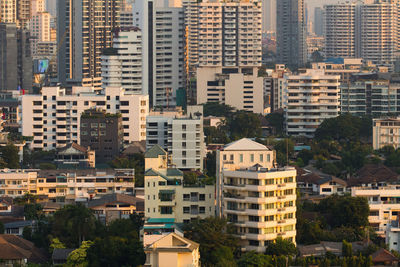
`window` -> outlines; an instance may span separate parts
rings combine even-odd
[[[185,214],[189,214],[190,212],[190,207],[183,207],[183,213]]]
[[[259,229],[257,228],[248,228],[248,233],[255,234],[259,234]]]
[[[190,194],[183,194],[183,200],[186,201],[190,201]]]
[[[262,162],[263,162],[263,154],[260,154],[259,157],[259,161]]]
[[[170,206],[161,206],[160,209],[160,213],[163,214],[172,214],[173,210],[174,209]]]
[[[205,201],[205,194],[200,194],[199,197],[200,202],[201,201]]]
[[[227,157],[226,155],[223,155],[223,159],[224,161],[228,158]]]
[[[201,214],[205,214],[205,207],[200,207],[199,210],[200,215]]]
[[[258,222],[259,220],[259,216],[251,216],[250,214],[249,219],[249,221]]]
[[[254,154],[251,154],[250,157],[250,161],[253,162],[254,162]]]
[[[252,246],[259,246],[259,241],[255,240],[249,240],[249,245]]]
[[[230,161],[233,161],[234,159],[234,155],[232,153],[230,156]]]
[[[267,162],[270,162],[270,154],[267,154]]]
[[[239,160],[242,164],[243,160],[243,154],[240,154],[239,156]]]
[[[331,188],[322,188],[322,192],[331,192]]]

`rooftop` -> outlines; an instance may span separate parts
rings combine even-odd
[[[144,158],[157,158],[161,155],[167,155],[167,153],[162,147],[157,144],[158,145],[155,145],[148,150],[146,152],[144,156],[146,157]]]
[[[242,139],[232,142],[228,144],[224,147],[224,151],[258,151],[271,150],[268,148],[264,145],[247,138],[242,138]]]

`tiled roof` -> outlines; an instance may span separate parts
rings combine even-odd
[[[101,206],[111,203],[118,202],[126,203],[132,205],[136,205],[137,202],[143,201],[143,200],[130,195],[114,193],[115,194],[111,194],[103,195],[101,198],[92,200],[88,202],[88,207],[90,208],[94,207]]]
[[[385,249],[382,248],[380,249],[371,255],[373,263],[374,262],[389,262],[398,261],[400,260],[391,253]]]
[[[76,249],[72,249],[62,248],[64,249],[55,248],[52,255],[52,259],[55,260],[67,260],[67,258],[72,251]]]
[[[20,260],[27,259],[28,262],[37,263],[45,262],[47,260],[46,256],[42,251],[35,247],[33,243],[20,237],[13,235],[2,234],[0,237],[0,259],[5,260]]]
[[[395,172],[386,166],[382,164],[376,165],[378,164],[367,164],[357,172],[355,176],[350,179],[349,179],[348,183],[350,186],[354,186],[363,184],[367,184],[381,182],[395,182],[399,180],[399,175]]]
[[[231,143],[227,144],[224,148],[225,151],[231,151],[240,150],[250,151],[270,150],[264,145],[247,138],[243,138],[241,139]]]
[[[163,155],[167,155],[167,153],[162,147],[157,144],[147,150],[144,156],[146,157],[144,158],[158,158],[158,156]]]

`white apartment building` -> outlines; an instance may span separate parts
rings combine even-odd
[[[31,17],[29,27],[30,25],[31,42],[32,54],[36,56],[37,48],[37,44],[40,42],[50,42],[50,20],[51,16],[50,13],[46,12],[39,12],[41,13],[37,13]]]
[[[113,42],[113,47],[104,51],[102,57],[101,63],[102,69],[101,67],[102,88],[113,87],[120,87],[124,88],[126,92],[130,92],[138,94],[147,94],[147,89],[142,87],[142,35],[140,29],[131,25],[130,27],[123,27],[114,29],[113,34],[114,37]]]
[[[324,51],[327,57],[333,57],[356,58],[356,3],[350,3],[342,4],[333,4],[324,6],[325,12],[325,47]]]
[[[146,133],[146,148],[149,149],[154,146],[158,145],[167,151],[171,157],[172,163],[177,169],[192,169],[203,170],[203,160],[205,156],[205,148],[203,128],[203,118],[194,114],[173,117],[157,116],[147,116]]]
[[[267,70],[268,76],[264,77],[264,106],[268,106],[268,103],[271,108],[271,112],[277,111],[279,109],[283,108],[283,76],[286,72],[290,72],[285,67],[285,65],[280,64],[276,64],[275,69],[271,70]]]
[[[328,75],[322,70],[307,69],[304,73],[292,74],[284,74],[284,104],[286,133],[289,135],[301,135],[309,138],[313,137],[315,131],[318,127],[325,119],[337,117],[339,113],[339,97],[340,75]]]
[[[355,187],[351,188],[352,196],[367,197],[370,210],[370,213],[368,218],[370,226],[375,230],[377,234],[383,237],[387,236],[386,235],[386,231],[392,220],[397,220],[400,213],[400,187],[395,185],[390,185],[380,186],[378,185],[374,187]]]
[[[376,150],[383,148],[385,146],[392,146],[396,149],[400,148],[400,117],[395,118],[389,118],[373,119],[373,148]]]
[[[38,14],[38,13],[45,12],[46,10],[46,0],[31,0],[30,3],[31,12],[31,16],[34,16]]]
[[[255,67],[236,67],[232,68],[224,67],[201,67],[197,69],[197,103],[201,104],[209,102],[217,102],[229,105],[239,110],[244,110],[256,113],[264,113],[264,100],[263,92],[264,88],[263,81],[263,77],[258,77],[258,69]]]
[[[71,94],[66,94],[66,90],[58,87],[43,87],[41,95],[25,95],[21,96],[21,132],[23,136],[33,136],[31,148],[49,150],[64,146],[69,143],[74,142],[79,143],[80,137],[80,116],[83,111],[93,108],[100,108],[104,110],[108,113],[121,113],[122,117],[124,132],[124,142],[129,143],[135,141],[145,140],[146,136],[146,118],[148,114],[148,96],[131,94],[127,93],[124,89],[112,87],[106,88],[104,94],[98,94],[93,88],[83,87],[73,87]]]
[[[217,151],[217,215],[226,217],[237,229],[237,233],[241,240],[242,247],[245,251],[254,250],[258,252],[264,252],[269,243],[278,237],[295,242],[296,230],[296,170],[290,166],[280,169],[275,169],[275,152],[263,145],[245,138],[225,146],[223,150]]]
[[[146,220],[153,219],[170,219],[174,223],[187,223],[191,220],[199,217],[204,218],[215,215],[215,186],[202,184],[192,185],[185,185],[183,181],[183,173],[178,169],[170,166],[168,153],[159,146],[157,144],[145,153],[145,179],[144,183],[145,191],[145,216]]]
[[[374,64],[381,66],[385,66],[392,68],[395,61],[395,54],[398,49],[399,27],[398,22],[398,1],[373,0],[363,2],[351,2],[329,5],[325,5],[325,51],[327,57],[335,57],[354,58],[361,57],[365,61],[370,61]]]
[[[184,70],[184,17],[182,5],[174,2],[166,3],[162,1],[144,0],[138,0],[133,4],[134,26],[139,27],[142,31],[142,47],[147,49],[143,49],[143,88],[148,88],[148,92],[150,100],[150,106],[154,107],[158,106],[165,107],[176,105],[176,94],[178,90],[183,90]]]
[[[230,67],[261,66],[262,52],[262,13],[260,1],[240,1],[236,2],[232,1],[218,1],[214,2],[203,2],[199,4],[199,39],[199,66],[209,66],[219,67],[223,66]]]
[[[0,22],[5,23],[16,23],[17,17],[17,0],[1,0],[0,3]]]

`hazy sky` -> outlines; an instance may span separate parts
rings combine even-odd
[[[310,15],[310,19],[313,19],[314,12],[314,8],[317,7],[321,7],[325,4],[328,4],[340,2],[339,0],[305,0],[306,5],[307,4],[309,11]],[[280,0],[276,0],[278,1]]]

